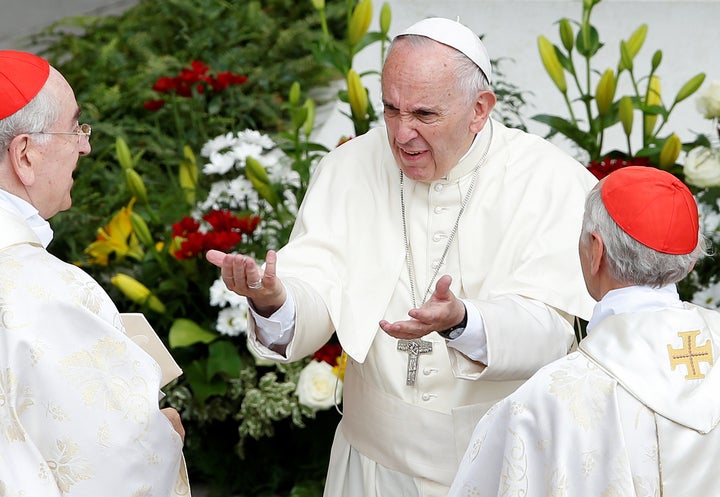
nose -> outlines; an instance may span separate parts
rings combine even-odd
[[[415,120],[411,115],[404,116],[402,115],[397,118],[395,125],[396,129],[396,140],[401,143],[406,143],[418,136]]]
[[[89,137],[82,137],[80,138],[79,149],[79,155],[83,156],[88,155],[91,151],[91,147]]]

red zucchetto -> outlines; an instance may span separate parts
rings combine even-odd
[[[49,77],[50,66],[47,60],[30,53],[10,50],[0,50],[0,120],[10,116],[28,104],[39,92]]]
[[[653,167],[631,166],[614,171],[605,178],[602,186],[601,197],[608,212],[615,222],[630,236],[642,244],[659,252],[677,255],[688,254],[694,250],[698,242],[699,219],[697,205],[692,194],[684,183],[668,172]]]

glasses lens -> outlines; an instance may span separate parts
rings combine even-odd
[[[84,124],[80,124],[79,128],[80,134],[89,138],[91,135],[91,127],[89,124],[83,123]]]

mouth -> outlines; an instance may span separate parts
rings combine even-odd
[[[409,160],[416,160],[420,157],[424,155],[427,151],[414,151],[405,149],[401,147],[398,147],[398,149],[403,158],[405,158]]]

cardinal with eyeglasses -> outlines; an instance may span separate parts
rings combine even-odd
[[[158,407],[164,381],[160,364],[131,337],[117,308],[102,287],[80,268],[62,261],[46,250],[54,235],[48,219],[72,206],[73,173],[80,157],[90,154],[90,126],[78,123],[80,109],[70,84],[47,60],[27,52],[0,49],[0,495],[37,497],[164,496],[189,496],[190,490],[183,455],[184,430],[177,410]]]

